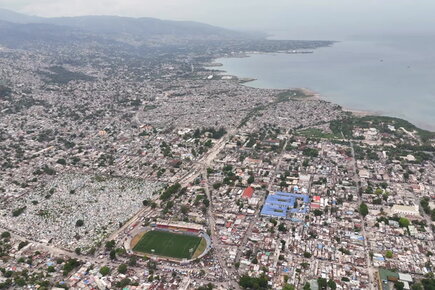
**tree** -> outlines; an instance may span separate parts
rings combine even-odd
[[[368,206],[363,202],[362,202],[359,207],[359,212],[363,217],[367,216],[368,212],[369,214]]]
[[[287,230],[285,226],[285,224],[281,223],[278,225],[278,230],[282,232],[286,232]]]
[[[101,275],[106,276],[111,272],[110,268],[106,266],[102,266],[104,267],[101,267],[99,272],[100,272]]]
[[[283,288],[281,289],[284,290],[295,290],[295,287],[294,286],[289,284],[285,284]]]
[[[47,268],[47,272],[51,273],[54,272],[55,272],[55,267],[54,266],[50,266]]]
[[[9,239],[11,236],[9,232],[6,231],[2,233],[1,236],[2,239]]]
[[[27,241],[21,241],[18,246],[18,250],[20,250],[29,244]]]
[[[394,288],[398,290],[403,290],[404,288],[404,283],[399,281],[396,281],[394,284]]]
[[[120,281],[116,283],[116,286],[119,288],[123,288],[131,284],[131,280],[129,278],[125,278]]]
[[[215,285],[211,283],[208,283],[208,284],[201,286],[195,289],[198,290],[211,290],[216,287],[215,286]]]
[[[319,278],[318,277],[317,282],[319,289],[326,289],[327,287],[327,280],[324,278]]]
[[[270,218],[269,222],[270,221],[275,227],[277,224],[277,220],[273,218]]]
[[[309,283],[307,281],[304,285],[303,290],[311,290],[311,287]]]
[[[399,223],[400,227],[408,227],[410,225],[410,221],[407,219],[403,217],[402,216],[399,220]]]
[[[147,265],[149,270],[152,271],[158,270],[157,269],[157,263],[155,261],[149,260]]]
[[[84,225],[84,221],[80,219],[78,220],[77,220],[75,225],[76,227],[80,227]]]
[[[432,275],[432,277],[431,278],[423,279],[421,281],[422,284],[424,289],[427,290],[431,290],[435,289],[435,280]]]
[[[70,259],[66,261],[63,267],[63,275],[65,276],[75,268],[79,266],[81,263],[76,259]]]
[[[24,207],[18,208],[14,210],[13,209],[12,216],[15,217],[16,217],[20,215],[25,211],[27,207],[25,205]]]
[[[304,252],[304,254],[303,254],[305,258],[311,258],[312,254],[308,252]]]
[[[250,175],[247,181],[250,185],[251,184],[253,183],[255,179],[253,175]]]
[[[82,254],[81,253],[81,247],[80,249],[79,247],[75,249],[75,253],[78,255]]]
[[[116,259],[116,250],[114,249],[113,248],[110,252],[109,256],[111,257],[109,258],[113,260]]]
[[[106,250],[110,250],[114,248],[116,244],[117,243],[113,240],[109,241],[108,240],[105,244],[105,246]]]
[[[383,192],[383,190],[379,188],[378,187],[375,191],[375,194],[378,195],[382,194]]]
[[[189,207],[186,205],[182,205],[180,208],[181,213],[184,215],[186,215],[189,211]]]
[[[213,189],[217,190],[218,189],[222,186],[222,183],[218,182],[216,183],[215,183],[212,185]]]
[[[312,148],[305,148],[303,151],[303,155],[311,157],[318,157],[319,153],[320,152],[316,149]]]
[[[335,290],[337,287],[336,282],[331,279],[330,279],[327,284],[328,288],[333,289],[331,290]]]
[[[393,256],[393,252],[391,250],[387,250],[385,254],[385,257],[391,259]]]
[[[302,262],[300,265],[303,267],[301,268],[307,269],[308,269],[308,268],[310,264],[306,262]]]
[[[14,280],[15,284],[21,288],[25,286],[26,285],[26,281],[22,278],[20,277],[16,277]]]
[[[128,269],[126,264],[120,264],[118,267],[118,272],[122,274],[125,274],[126,273]]]
[[[245,274],[246,275],[241,276],[239,280],[239,284],[242,288],[247,289],[267,289],[268,285],[268,279],[264,273],[257,277],[251,277]]]
[[[137,260],[136,256],[131,256],[129,259],[129,266],[136,266],[137,262]]]

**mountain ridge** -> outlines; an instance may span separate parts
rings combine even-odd
[[[138,41],[144,41],[148,39],[164,38],[191,39],[236,40],[258,38],[252,34],[240,32],[192,21],[183,21],[165,20],[149,17],[141,17],[137,18],[121,16],[101,15],[93,15],[70,17],[61,17],[47,18],[35,16],[31,16],[4,9],[0,9],[0,20],[17,24],[48,24],[80,29],[85,32],[92,33],[119,40],[132,38]]]

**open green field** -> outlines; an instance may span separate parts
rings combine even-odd
[[[311,138],[315,138],[334,139],[340,139],[344,138],[342,136],[338,134],[328,133],[321,130],[317,128],[309,128],[298,131],[297,130],[297,134],[303,136]]]
[[[134,246],[133,251],[180,259],[190,259],[193,255],[201,242],[202,238],[195,236],[179,234],[169,232],[161,231],[150,231],[145,233],[138,243]]]

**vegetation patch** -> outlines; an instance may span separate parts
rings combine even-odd
[[[328,133],[323,131],[323,130],[316,128],[307,128],[309,129],[304,129],[297,132],[297,136],[298,135],[310,138],[327,139],[342,139],[342,138],[341,134]]]
[[[422,142],[426,142],[430,140],[435,138],[435,132],[431,132],[427,130],[421,129],[407,121],[399,118],[383,116],[370,116],[358,117],[352,116],[345,119],[331,121],[330,126],[331,131],[336,135],[343,133],[346,138],[353,138],[353,131],[355,127],[364,128],[376,128],[382,133],[386,132],[391,134],[391,130],[389,130],[388,125],[393,126],[397,129],[399,128],[403,128],[408,131],[413,132],[415,131],[420,138],[421,138]]]
[[[39,73],[47,77],[51,81],[49,82],[60,84],[67,84],[68,82],[76,80],[91,81],[95,79],[94,77],[86,75],[86,74],[79,72],[73,72],[68,70],[61,66],[53,66],[49,68],[48,67],[49,72],[45,72],[41,71]]]
[[[305,98],[310,97],[310,95],[299,89],[289,89],[291,90],[286,90],[282,92],[277,95],[277,102],[280,102],[287,101],[290,99],[301,99]]]

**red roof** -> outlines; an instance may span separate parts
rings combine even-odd
[[[251,198],[254,192],[254,188],[250,186],[246,188],[243,193],[242,198]]]

